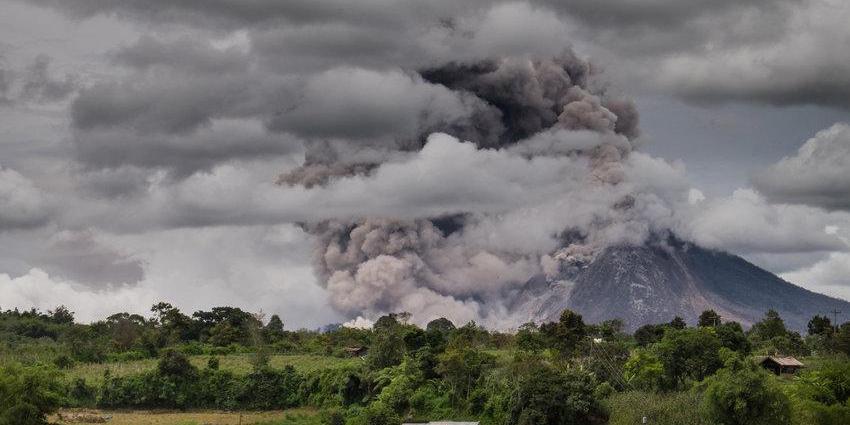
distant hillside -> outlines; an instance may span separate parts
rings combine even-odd
[[[734,320],[748,326],[761,318],[768,309],[778,310],[789,329],[804,331],[808,320],[815,314],[823,315],[835,309],[850,313],[850,303],[801,288],[734,255],[679,242],[664,245],[633,247],[629,246],[610,248],[599,254],[592,262],[582,265],[552,281],[537,277],[529,281],[526,292],[521,295],[517,308],[527,312],[532,320],[556,320],[563,309],[568,308],[581,313],[587,322],[597,322],[614,318],[624,319],[628,329],[632,330],[644,324],[666,322],[678,315],[690,323],[695,323],[699,314],[705,309],[714,309],[726,320]]]

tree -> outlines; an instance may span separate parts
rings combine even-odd
[[[716,313],[713,309],[709,309],[711,310],[706,310],[701,313],[698,320],[698,326],[703,327],[713,327],[717,326],[721,324],[721,320],[720,315]]]
[[[284,325],[280,317],[276,314],[271,316],[271,317],[268,323],[265,327],[266,332],[270,335],[279,336],[283,335],[284,329]]]
[[[545,348],[545,341],[537,325],[533,322],[529,322],[520,326],[516,336],[516,344],[518,349],[525,351],[533,352],[541,350]]]
[[[541,326],[540,330],[546,337],[550,346],[558,350],[563,356],[568,357],[574,355],[578,348],[580,342],[587,336],[587,330],[581,315],[570,310],[564,310],[561,315],[559,321],[555,323],[548,323]]]
[[[638,346],[645,347],[662,339],[663,337],[666,326],[664,325],[647,324],[647,325],[642,326],[635,331],[634,336]]]
[[[720,425],[781,425],[790,424],[791,411],[789,399],[770,379],[767,373],[753,362],[735,356],[727,361],[726,366],[713,376],[706,379],[702,407],[708,416]]]
[[[832,345],[834,349],[845,354],[850,355],[850,322],[846,322],[839,327],[834,336]]]
[[[436,331],[446,333],[450,332],[456,329],[455,324],[448,319],[443,317],[430,321],[426,326],[426,331]]]
[[[157,365],[157,370],[160,375],[176,377],[188,377],[196,375],[198,369],[193,366],[185,355],[178,351],[169,349],[164,351]]]
[[[674,329],[684,329],[688,326],[687,325],[683,318],[679,317],[680,316],[675,316],[669,324],[670,327]]]
[[[825,316],[816,315],[807,323],[808,334],[813,336],[818,335],[828,337],[832,335],[834,331],[834,329],[829,318]]]
[[[594,396],[595,383],[591,375],[586,372],[571,369],[565,371],[540,364],[521,379],[509,406],[509,419],[507,423],[522,425],[566,425],[594,423],[597,418],[604,417],[602,408]]]
[[[398,332],[393,332],[386,331],[382,332],[376,332],[373,338],[372,344],[370,346],[367,362],[371,370],[379,370],[400,364],[403,358],[405,348],[403,339]]]
[[[450,348],[438,356],[438,364],[435,370],[450,386],[452,390],[452,397],[455,401],[468,400],[471,391],[484,373],[495,364],[495,357],[487,353],[468,347]]]
[[[377,332],[388,331],[393,331],[402,324],[398,320],[398,315],[395,313],[390,313],[392,314],[385,315],[378,318],[373,326],[373,330]]]
[[[661,382],[664,372],[663,364],[658,357],[649,350],[638,348],[632,354],[624,366],[624,376],[625,380],[632,388],[644,390],[652,390],[657,389],[661,386]]]
[[[51,317],[51,319],[54,323],[61,324],[74,324],[74,312],[71,312],[68,308],[63,305],[59,305],[56,309],[52,311],[48,311],[48,313]]]
[[[54,373],[39,367],[24,367],[12,364],[0,368],[0,425],[38,425],[47,424],[47,416],[57,409],[62,398],[62,388],[58,378]]]
[[[754,324],[750,330],[750,334],[757,340],[762,341],[767,341],[775,337],[787,337],[787,330],[783,321],[778,312],[770,308],[762,320]]]
[[[744,354],[749,354],[752,348],[751,344],[739,323],[735,322],[725,322],[714,328],[717,336],[722,346],[731,350]]]
[[[719,351],[721,347],[720,342],[712,330],[704,328],[687,328],[682,330],[672,329],[668,330],[662,340],[652,346],[652,351],[661,361],[664,367],[663,386],[667,389],[678,389],[689,379],[699,381],[710,375],[722,366]]]

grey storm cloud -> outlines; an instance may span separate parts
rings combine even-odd
[[[38,227],[48,222],[51,217],[52,208],[46,194],[30,180],[14,170],[0,167],[0,232],[5,230]]]
[[[186,37],[170,41],[161,40],[148,35],[142,37],[133,44],[115,50],[112,55],[113,61],[117,64],[142,70],[160,67],[180,70],[192,73],[213,74],[222,74],[247,72],[252,62],[251,56],[243,50],[236,47],[217,49],[197,39]]]
[[[56,101],[63,100],[69,96],[77,88],[77,83],[72,75],[66,75],[62,78],[58,78],[51,75],[49,68],[51,61],[50,57],[43,55],[39,55],[24,73],[23,82],[20,95],[23,99],[41,101]]]
[[[47,242],[46,246],[33,261],[50,274],[75,281],[88,286],[101,287],[112,284],[136,284],[144,278],[145,274],[142,262],[99,240],[96,233],[92,230],[74,231],[65,230],[52,235]]]
[[[805,204],[830,210],[841,210],[850,211],[850,125],[842,122],[819,132],[800,147],[796,155],[786,157],[769,167],[753,175],[753,183],[757,189],[771,200],[784,203]]]
[[[443,315],[459,322],[478,320],[500,328],[517,325],[508,302],[533,275],[557,276],[562,267],[618,244],[639,244],[671,234],[715,248],[758,254],[820,253],[846,249],[840,237],[822,230],[844,216],[824,214],[806,224],[815,207],[772,205],[758,193],[742,190],[729,199],[709,200],[692,192],[683,167],[635,150],[643,143],[637,108],[627,95],[645,90],[672,94],[696,103],[741,102],[846,106],[847,58],[836,54],[847,39],[843,8],[829,16],[822,0],[740,1],[611,0],[566,2],[334,0],[28,0],[25,7],[44,6],[64,13],[81,26],[109,20],[135,34],[89,55],[80,78],[61,76],[45,58],[0,75],[0,96],[27,93],[40,114],[58,118],[70,159],[25,164],[27,177],[46,163],[38,185],[10,169],[0,176],[0,236],[50,231],[30,257],[42,270],[0,279],[19,289],[30,283],[73,292],[74,281],[87,281],[90,288],[121,286],[116,294],[148,300],[154,290],[175,286],[174,279],[198,281],[211,300],[255,276],[244,299],[285,298],[300,282],[275,286],[286,272],[290,239],[302,249],[312,239],[314,272],[319,284],[297,290],[319,297],[346,318],[407,310],[420,322]],[[758,178],[755,185],[769,199],[783,199],[779,189],[772,190]],[[285,229],[284,241],[267,240],[271,228]],[[768,180],[777,182],[790,165],[779,164]],[[609,74],[619,78],[624,92],[606,83]],[[56,215],[51,207],[54,198],[64,206]],[[816,28],[805,23],[812,19],[824,22]],[[311,273],[302,263],[299,279]],[[36,188],[51,187],[50,196]]]

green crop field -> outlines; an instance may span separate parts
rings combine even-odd
[[[158,359],[145,359],[145,360],[105,363],[83,363],[77,364],[65,374],[69,380],[83,378],[90,383],[100,383],[103,379],[104,373],[108,369],[113,376],[125,376],[152,370],[156,367]],[[355,367],[363,363],[360,358],[341,358],[328,356],[308,355],[272,355],[269,364],[274,368],[282,368],[288,365],[292,366],[298,371],[304,373],[322,369]],[[247,354],[216,356],[220,363],[219,369],[233,372],[239,376],[252,372],[251,355]],[[190,357],[192,364],[199,368],[205,368],[210,357],[209,355],[198,355]]]

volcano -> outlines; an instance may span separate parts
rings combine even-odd
[[[640,246],[621,246],[607,248],[585,263],[577,263],[550,280],[538,275],[529,281],[514,305],[534,322],[556,321],[565,308],[581,313],[587,323],[594,323],[617,318],[623,320],[627,329],[631,331],[644,324],[668,322],[677,315],[693,325],[702,311],[713,308],[725,321],[737,321],[746,327],[761,319],[768,308],[778,311],[789,329],[803,331],[813,315],[826,315],[835,310],[850,312],[850,303],[796,286],[738,256],[677,241]]]

